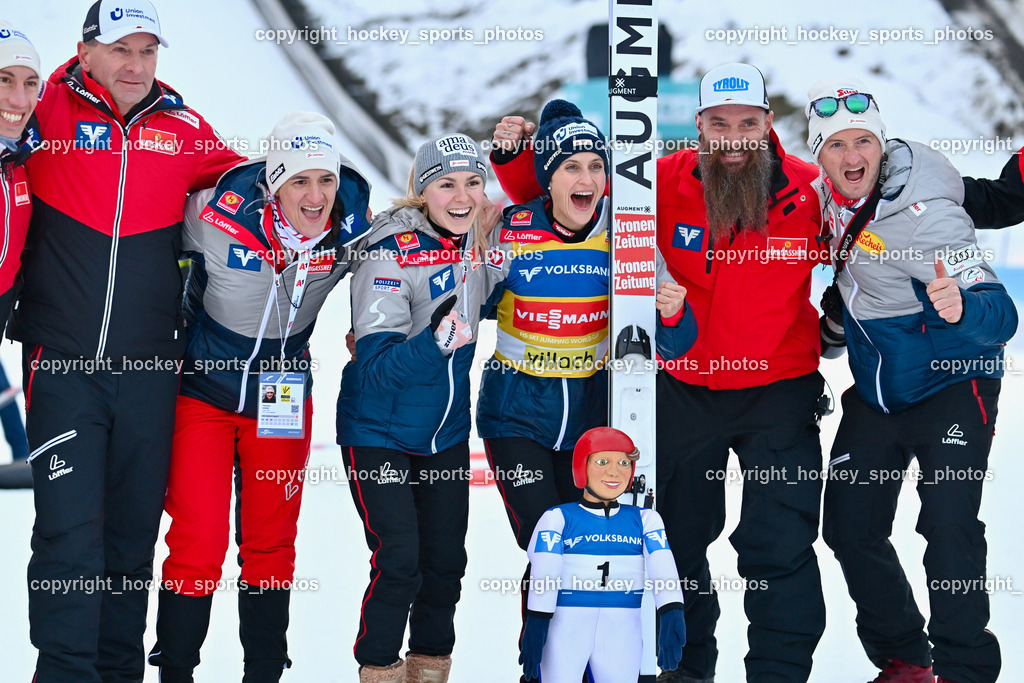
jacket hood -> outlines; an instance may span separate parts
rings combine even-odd
[[[890,139],[887,144],[883,172],[882,197],[889,200],[878,207],[878,219],[898,213],[917,203],[935,199],[950,200],[962,205],[964,194],[964,187],[960,174],[943,154],[919,142]]]

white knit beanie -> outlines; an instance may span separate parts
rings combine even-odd
[[[286,115],[276,124],[267,142],[268,146],[266,168],[268,187],[272,195],[276,194],[278,190],[289,178],[303,171],[321,169],[339,174],[340,156],[336,148],[334,139],[335,127],[331,121],[321,114],[309,112],[294,112]]]
[[[825,142],[835,133],[850,129],[863,129],[873,134],[878,139],[883,151],[886,143],[885,126],[879,114],[877,103],[873,98],[866,111],[861,113],[853,113],[848,110],[843,102],[839,103],[838,109],[832,116],[823,118],[814,112],[812,103],[819,99],[827,97],[842,98],[858,93],[869,94],[862,81],[849,77],[820,79],[808,91],[809,100],[805,110],[808,118],[808,145],[816,161]]]
[[[8,21],[0,20],[0,68],[6,68],[12,66],[25,66],[33,70],[38,77],[42,77],[41,63],[40,58],[36,50],[25,34],[14,28]]]

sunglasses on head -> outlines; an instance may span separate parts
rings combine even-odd
[[[858,114],[866,111],[873,100],[872,95],[864,93],[855,93],[841,98],[831,97],[824,97],[811,102],[811,108],[818,117],[825,118],[833,116],[838,110],[841,101],[850,113]]]

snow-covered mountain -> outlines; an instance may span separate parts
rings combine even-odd
[[[1022,129],[1024,114],[1018,96],[985,57],[985,50],[1008,32],[1004,25],[961,26],[937,0],[915,0],[901,3],[879,0],[843,4],[814,2],[764,3],[728,1],[717,3],[662,0],[659,7],[662,20],[674,37],[671,79],[694,79],[713,66],[730,61],[749,61],[764,71],[773,105],[787,132],[788,147],[799,148],[806,125],[801,114],[809,85],[822,76],[855,75],[870,84],[894,133],[922,138],[975,137]],[[375,99],[374,106],[412,143],[452,127],[483,135],[491,131],[497,116],[513,111],[531,114],[564,83],[584,79],[586,33],[592,25],[607,22],[608,0],[521,0],[513,4],[460,0],[393,0],[383,5],[375,0],[303,0],[313,21],[337,29],[336,39],[324,43],[326,53],[341,60]]]
[[[1015,91],[1019,77],[1005,82],[994,60],[1004,40],[1015,45],[1022,32],[1024,9],[1018,0],[991,2],[988,14],[964,10],[951,15],[938,0],[868,0],[858,3],[724,1],[718,3],[660,0],[660,17],[674,38],[671,79],[697,80],[705,71],[725,62],[744,61],[757,65],[765,75],[777,127],[786,150],[807,159],[805,105],[809,86],[821,77],[853,75],[868,84],[880,105],[890,136],[917,139],[944,151],[964,175],[996,176],[1006,160],[1024,144],[1024,92]],[[557,95],[561,85],[586,79],[586,36],[591,26],[607,22],[608,0],[520,0],[514,3],[491,3],[478,0],[389,0],[303,0],[308,27],[335,31],[320,47],[324,55],[340,60],[350,77],[346,85],[402,137],[410,149],[441,131],[461,130],[485,141],[503,114],[514,113],[535,118],[544,102]],[[983,246],[993,250],[998,265],[1024,266],[1024,236],[1006,233],[982,236]]]

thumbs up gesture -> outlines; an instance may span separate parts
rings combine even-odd
[[[936,278],[928,284],[926,291],[935,309],[943,320],[951,324],[955,324],[959,322],[963,314],[963,297],[955,280],[947,276],[942,263],[937,257],[934,263]]]

